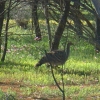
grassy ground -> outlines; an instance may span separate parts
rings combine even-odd
[[[16,35],[19,34],[27,34],[31,33],[30,29],[24,30],[17,27],[16,27],[9,29],[10,33],[14,32],[9,37],[7,55],[6,54],[6,59],[4,63],[0,62],[0,98],[5,98],[8,100],[14,100],[15,98],[19,100],[33,100],[37,98],[41,100],[62,100],[62,94],[57,87],[52,77],[51,70],[44,65],[43,65],[37,70],[35,70],[34,66],[41,57],[45,54],[44,51],[45,50],[49,51],[48,42],[48,38],[46,34],[46,30],[44,29],[42,41],[34,41],[34,35]],[[75,45],[71,47],[71,51],[69,59],[65,64],[64,67],[64,79],[65,89],[66,99],[69,100],[99,100],[100,98],[100,63],[99,58],[100,60],[100,54],[96,54],[93,46],[87,43],[86,41],[77,39],[72,36],[70,40],[74,40],[73,41]],[[60,86],[62,87],[61,74],[59,71],[54,70],[55,74],[55,75]],[[62,50],[64,42],[64,37],[61,41],[60,47]],[[3,50],[3,45],[2,48]]]

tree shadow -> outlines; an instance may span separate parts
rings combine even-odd
[[[93,75],[93,72],[94,71],[89,70],[91,71],[87,71],[81,70],[83,71],[79,70],[70,69],[72,70],[70,70],[67,68],[63,70],[62,69],[58,69],[58,72],[61,73],[63,72],[63,74],[72,74],[82,76],[88,76]],[[95,72],[94,73],[99,74],[100,72],[99,70]]]
[[[18,68],[23,71],[27,71],[33,69],[34,69],[34,65],[33,65],[26,63],[28,64],[24,63],[16,62],[8,61],[6,62],[0,62],[0,68],[5,68],[5,67],[10,69],[14,68]]]

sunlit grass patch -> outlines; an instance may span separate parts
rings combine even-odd
[[[75,99],[76,100],[76,99],[79,100],[84,100],[88,98],[89,97],[91,99],[93,99],[93,97],[98,98],[99,97],[100,99],[100,88],[96,88],[99,86],[97,84],[96,86],[92,85],[94,86],[90,85],[91,86],[85,85],[81,85],[79,86],[71,86],[66,88],[66,95],[72,97],[73,100]],[[97,96],[96,94],[97,92]],[[94,93],[94,91],[95,91],[95,92]],[[95,95],[95,96],[94,97],[94,95]]]

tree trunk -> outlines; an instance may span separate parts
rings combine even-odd
[[[100,43],[100,19],[98,18],[97,17],[96,26],[96,40],[99,45]],[[97,52],[100,51],[100,47],[99,49],[97,46],[96,44],[96,50]]]
[[[70,0],[65,0],[65,7],[64,14],[63,14],[58,26],[56,31],[55,34],[54,41],[53,41],[51,50],[57,50],[60,42],[61,37],[65,28],[67,19],[69,13],[70,7]]]
[[[77,12],[76,14],[75,12],[74,18],[75,18],[74,22],[76,30],[77,30],[76,33],[80,38],[83,32],[82,31],[82,27],[80,19],[78,17],[78,13],[77,10],[80,10],[80,5],[76,3],[79,2],[80,4],[80,0],[74,0],[77,2],[74,2],[75,11]]]
[[[97,14],[96,23],[96,33],[95,37],[96,41],[96,52],[100,52],[100,46],[99,48],[100,42],[100,0],[92,0],[93,3]],[[99,45],[98,46],[98,44],[99,44]]]
[[[48,35],[50,50],[51,48],[52,42],[52,38],[51,33],[49,20],[49,13],[48,9],[49,11],[48,5],[49,1],[47,0],[45,0],[44,3],[44,10],[46,21],[48,31]]]
[[[4,48],[3,55],[1,59],[2,62],[4,62],[6,54],[7,48],[8,36],[8,27],[10,14],[11,1],[13,0],[9,0],[9,5],[7,14],[7,18],[5,31],[5,39],[4,43],[5,41]]]
[[[37,10],[38,0],[34,0],[32,6],[32,17],[34,24],[36,37],[41,38],[41,33],[39,25],[38,18]]]
[[[3,3],[3,0],[0,4],[0,59],[1,57],[1,46],[2,42],[1,44],[2,40],[1,34],[3,25],[4,16],[3,12],[5,8],[5,0]]]

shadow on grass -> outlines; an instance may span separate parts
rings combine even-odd
[[[36,70],[34,66],[35,65],[27,64],[29,63],[25,64],[27,63],[22,63],[18,62],[20,63],[16,62],[6,61],[8,62],[0,62],[0,68],[4,68],[2,67],[10,69],[17,68],[21,71],[28,71],[29,69],[29,71],[33,69],[34,70]],[[68,68],[63,71],[62,70],[63,69],[58,69],[60,68],[54,70],[57,70],[57,73],[58,71],[60,75],[62,72],[65,74],[73,74],[81,76],[84,75],[85,76],[89,76],[95,74],[99,74],[100,72],[100,70],[95,70],[93,73],[93,70],[83,71],[85,70],[80,70],[68,69]],[[40,69],[39,69],[41,73],[42,73],[46,72],[46,68],[41,67]],[[47,68],[47,70],[51,70],[49,69]]]
[[[17,68],[23,71],[27,71],[33,69],[34,69],[34,65],[28,64],[29,63],[25,64],[27,63],[22,63],[18,62],[20,63],[16,62],[6,61],[8,62],[0,62],[0,68],[6,68],[10,69]]]
[[[81,70],[83,71],[79,70],[75,70],[73,69],[69,70],[68,68],[63,71],[61,70],[63,69],[59,69],[58,72],[61,73],[63,72],[64,74],[73,74],[81,76],[83,75],[84,76],[89,76],[95,74],[99,74],[100,72],[100,70],[97,70],[93,72],[92,70],[87,71]]]
[[[30,64],[25,64],[16,62],[12,62],[10,61],[8,62],[1,62],[0,64],[1,66],[0,67],[5,66],[3,65],[8,66],[12,65],[17,66],[30,66]]]

